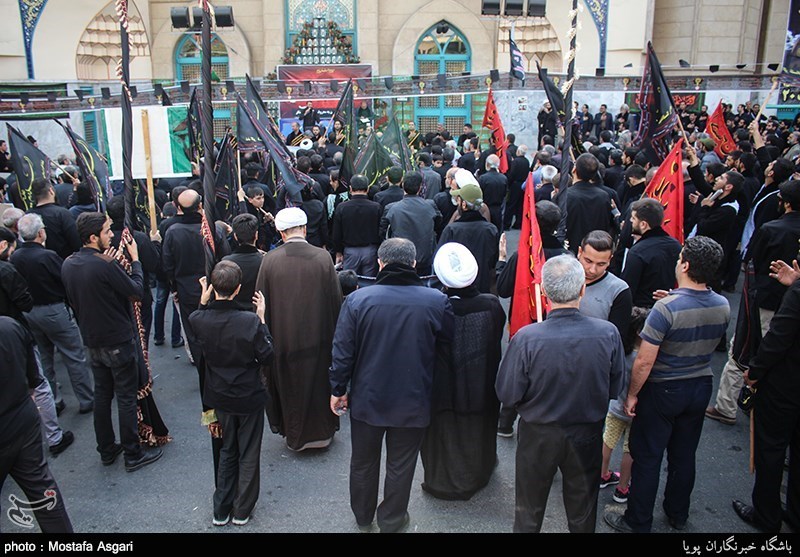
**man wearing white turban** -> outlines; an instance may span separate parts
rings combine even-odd
[[[501,358],[501,343],[506,316],[497,297],[490,294],[481,294],[473,284],[478,274],[478,263],[470,251],[462,244],[446,243],[438,250],[433,265],[436,275],[445,287],[455,314],[455,336],[452,343],[438,346],[432,397],[432,417],[421,450],[425,474],[422,489],[436,497],[451,500],[468,500],[488,483],[496,464],[496,427],[500,405],[494,387]]]

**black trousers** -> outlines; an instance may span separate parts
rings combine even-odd
[[[800,401],[796,392],[775,387],[767,379],[759,383],[754,407],[755,481],[752,493],[752,500],[757,520],[775,533],[780,531],[782,518],[781,499],[780,493],[784,469],[785,453],[788,445],[790,454],[786,500],[786,519],[794,529],[800,526]]]
[[[98,451],[103,455],[112,455],[115,437],[111,413],[111,400],[116,396],[117,402],[120,438],[126,460],[137,459],[141,454],[141,447],[139,441],[137,412],[138,368],[138,350],[134,340],[119,345],[107,347],[89,347],[89,355],[94,378],[95,392],[94,425]]]
[[[0,451],[0,491],[6,479],[10,475],[23,491],[29,505],[17,505],[17,510],[9,509],[9,518],[20,524],[30,523],[30,511],[34,513],[42,532],[46,534],[63,533],[73,533],[73,528],[65,507],[61,493],[55,480],[50,472],[45,455],[43,446],[40,421],[38,415],[28,426],[9,446],[3,447]],[[43,499],[55,499],[48,505]],[[18,495],[15,499],[22,499]],[[29,510],[33,506],[33,511]]]
[[[371,525],[377,509],[377,522],[381,530],[391,530],[401,525],[408,507],[409,498],[418,456],[424,436],[426,428],[398,428],[373,426],[355,419],[351,418],[351,440],[352,450],[350,470],[350,486],[351,508],[359,525]],[[384,488],[384,498],[379,507],[377,503],[382,447],[385,436],[387,458]]]
[[[563,499],[570,532],[591,533],[595,532],[598,497],[602,460],[602,436],[603,422],[563,426],[532,424],[520,419],[518,429],[518,445],[516,455],[516,505],[514,531],[519,533],[540,532],[551,486],[556,470],[561,470],[563,484]]]
[[[260,456],[264,424],[264,412],[260,411],[246,415],[233,415],[217,409],[216,414],[223,431],[222,445],[216,479],[216,487],[213,500],[215,518],[222,519],[232,513],[234,518],[244,519],[250,516],[258,499],[260,487]]]

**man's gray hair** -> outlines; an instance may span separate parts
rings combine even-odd
[[[543,183],[552,183],[553,179],[558,172],[557,168],[551,165],[546,165],[541,168],[541,177]]]
[[[37,214],[32,213],[24,215],[20,218],[17,224],[19,235],[24,242],[30,242],[35,240],[40,230],[45,228],[42,218]]]
[[[385,240],[380,246],[377,255],[379,260],[385,265],[395,263],[413,267],[416,259],[416,249],[414,243],[407,239],[401,238],[393,238]]]
[[[582,288],[585,282],[585,272],[580,262],[572,255],[561,255],[547,260],[542,269],[542,285],[547,297],[555,303],[562,304],[573,302],[579,299]]]
[[[517,150],[516,156],[524,156],[526,155],[528,150],[527,146],[523,144],[518,147]]]
[[[549,153],[551,157],[556,155],[556,148],[552,145],[547,144],[542,147],[542,151]]]
[[[2,217],[2,225],[7,228],[10,229],[16,228],[17,224],[21,217],[25,215],[25,212],[15,207],[12,207],[3,212]]]
[[[499,156],[492,154],[487,157],[486,164],[486,169],[499,169],[500,163]]]

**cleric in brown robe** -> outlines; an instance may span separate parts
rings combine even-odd
[[[266,320],[274,340],[274,360],[265,371],[271,401],[267,404],[267,413],[272,431],[286,437],[287,447],[296,451],[312,448],[324,448],[329,445],[339,425],[338,417],[331,413],[329,406],[330,390],[328,379],[334,331],[342,301],[341,290],[331,257],[326,251],[308,244],[305,239],[307,216],[299,207],[280,210],[275,217],[275,225],[285,244],[264,255],[255,287],[266,297]]]

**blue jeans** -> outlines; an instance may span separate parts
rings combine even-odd
[[[712,376],[661,382],[647,382],[639,393],[635,417],[632,422],[630,434],[630,450],[634,461],[627,510],[625,514],[626,522],[637,532],[650,532],[653,519],[653,511],[658,489],[662,459],[666,449],[668,463],[663,508],[668,517],[677,522],[685,522],[688,518],[691,494],[695,480],[695,459],[704,421],[704,413],[712,393]]]
[[[171,298],[168,283],[157,280],[157,289],[154,320],[154,338],[157,340],[163,340],[165,336],[164,324],[167,305]],[[181,340],[181,324],[177,306],[175,305],[173,300],[172,304],[173,310],[171,332],[171,344],[178,344]]]

